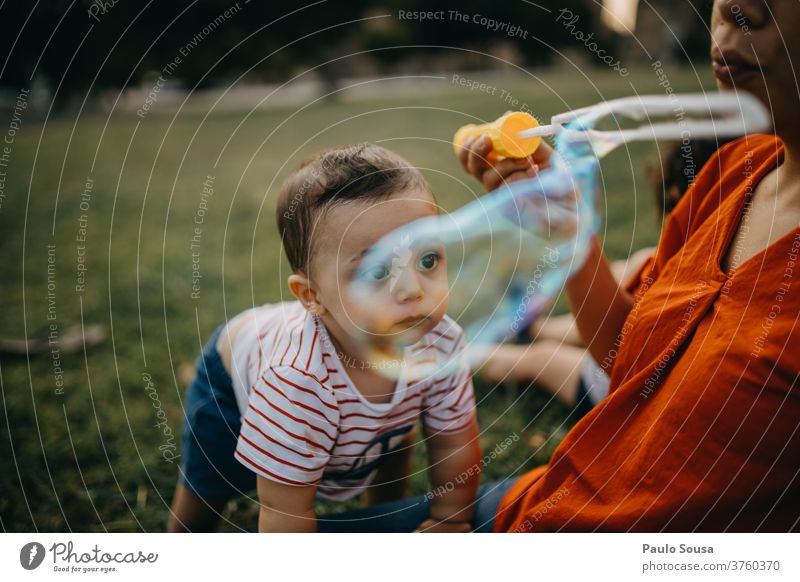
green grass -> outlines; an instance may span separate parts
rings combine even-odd
[[[92,116],[42,122],[27,118],[13,146],[4,200],[0,213],[0,260],[2,264],[0,337],[42,336],[48,334],[47,244],[55,245],[54,295],[59,333],[72,325],[102,323],[112,330],[107,342],[85,354],[63,356],[64,394],[57,394],[50,355],[0,361],[4,413],[0,419],[0,516],[4,531],[158,531],[164,527],[177,474],[176,466],[163,460],[158,447],[166,443],[142,374],[149,373],[171,431],[181,431],[183,386],[176,377],[179,363],[193,361],[206,338],[222,320],[252,305],[286,298],[286,267],[273,224],[274,192],[286,174],[308,154],[335,144],[373,140],[395,150],[424,169],[442,206],[452,210],[480,193],[475,183],[466,188],[449,142],[454,130],[472,116],[491,120],[508,107],[497,98],[444,83],[442,92],[403,99],[321,101],[296,114],[292,109],[265,109],[252,113],[159,115],[156,110],[144,121],[132,115]],[[487,481],[543,464],[569,428],[568,410],[533,388],[477,385],[484,449],[489,450],[511,435],[520,437],[484,470]],[[656,243],[659,230],[651,193],[641,175],[654,147],[646,145],[616,152],[603,163],[606,252],[613,258],[625,257],[633,249]],[[647,69],[623,79],[603,69],[586,76],[554,70],[538,80],[512,80],[502,85],[546,120],[551,114],[611,97],[660,91],[655,76]],[[204,180],[213,174],[214,189],[202,227],[200,262],[203,277],[199,299],[191,299],[191,238]],[[87,214],[86,287],[82,293],[75,292],[79,216]],[[241,501],[228,507],[225,528],[255,527],[253,503]],[[426,492],[423,447],[415,448],[414,493]],[[699,90],[693,71],[675,71],[669,76],[676,90]],[[80,202],[87,176],[94,180],[89,211],[81,211]]]

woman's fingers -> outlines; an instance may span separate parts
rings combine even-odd
[[[471,146],[474,141],[474,138],[468,137],[459,149],[457,155],[459,161],[462,167],[465,172],[469,173],[468,166],[468,160]]]
[[[514,160],[506,158],[493,167],[488,168],[484,173],[481,179],[487,191],[492,191],[509,182],[519,180],[532,178],[536,176],[538,172],[538,167],[530,163],[529,159]]]
[[[486,169],[492,165],[488,157],[493,148],[491,142],[486,136],[482,136],[476,140],[468,141],[465,145],[466,155],[465,164],[465,168],[468,173],[480,180],[483,173]]]
[[[535,155],[527,158],[504,158],[497,161],[491,160],[492,145],[487,136],[483,135],[476,138],[472,137],[467,139],[458,153],[458,159],[465,171],[479,180],[489,192],[494,190],[506,182],[534,177],[540,168],[536,161],[536,156],[540,156],[544,159],[548,158],[552,150],[545,144],[539,147]]]
[[[545,168],[549,166],[551,157],[554,150],[546,141],[542,141],[531,157],[532,161],[541,168]]]

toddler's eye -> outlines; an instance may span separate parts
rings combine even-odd
[[[434,269],[438,266],[440,258],[438,254],[432,251],[424,254],[419,258],[418,263],[418,267],[422,270],[429,271]]]
[[[362,270],[362,277],[369,280],[374,281],[380,281],[384,279],[389,276],[390,270],[384,265],[374,265],[369,267]]]

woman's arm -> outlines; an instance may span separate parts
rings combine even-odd
[[[605,372],[609,373],[615,359],[624,323],[633,305],[633,298],[615,278],[610,265],[601,248],[597,237],[593,237],[587,258],[582,268],[572,276],[566,285],[567,294],[577,327],[592,356]]]

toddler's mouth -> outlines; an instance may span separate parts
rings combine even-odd
[[[417,315],[415,316],[410,316],[406,318],[395,323],[395,327],[399,327],[405,329],[413,328],[422,323],[428,318],[422,315]]]

